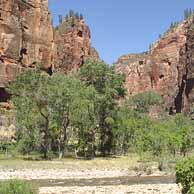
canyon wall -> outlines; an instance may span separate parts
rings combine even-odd
[[[141,92],[148,91],[155,91],[159,93],[163,99],[163,103],[169,111],[169,113],[182,112],[189,112],[193,102],[194,102],[193,94],[194,74],[194,46],[194,19],[191,18],[182,22],[177,26],[171,29],[153,45],[150,51],[142,54],[131,54],[120,57],[116,63],[116,71],[124,73],[126,76],[126,81],[125,85],[129,95],[133,95]]]
[[[56,28],[55,33],[55,52],[56,50],[55,59],[55,69],[62,72],[66,73],[74,71],[77,71],[83,64],[86,59],[89,58],[99,59],[99,56],[96,50],[92,47],[91,42],[91,35],[89,27],[86,25],[83,19],[78,19],[74,17],[72,18],[71,19],[70,17],[66,19]]]
[[[52,64],[53,32],[51,22],[51,18],[50,14],[48,10],[48,0],[1,0],[0,3],[0,87],[2,88],[9,82],[14,80],[15,76],[20,72],[22,68],[29,68],[34,67],[37,63],[41,63],[45,69],[49,68]]]
[[[54,71],[59,71],[65,73],[76,71],[81,67],[87,58],[93,58],[99,60],[99,56],[96,50],[91,46],[91,35],[90,30],[82,18],[68,17],[62,20],[60,25],[54,29],[51,23],[51,16],[48,10],[48,0],[1,0],[0,3],[0,102],[5,102],[9,97],[5,90],[6,85],[13,81],[20,72],[27,68],[35,68],[37,64],[42,64],[42,68],[50,74]],[[170,113],[181,112],[187,112],[191,111],[194,100],[194,93],[193,89],[194,81],[194,19],[191,18],[180,23],[171,29],[154,44],[149,52],[138,54],[123,55],[116,63],[116,71],[126,74],[126,81],[125,85],[130,96],[141,92],[153,90],[158,92],[162,97],[164,104],[169,110]]]
[[[77,19],[73,17],[66,20],[64,19],[62,23],[54,29],[51,20],[51,15],[48,10],[48,0],[0,0],[0,102],[5,102],[9,97],[5,90],[6,85],[13,81],[20,72],[28,68],[34,68],[38,65],[50,74],[54,71],[60,71],[65,73],[77,70],[89,56],[99,60],[98,52],[91,46],[91,38],[90,31],[83,19]]]

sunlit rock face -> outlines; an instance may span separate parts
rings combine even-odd
[[[120,57],[116,64],[116,71],[124,73],[126,76],[126,81],[125,85],[127,89],[129,95],[133,95],[141,92],[148,91],[152,90],[158,92],[162,96],[164,104],[168,108],[170,113],[183,111],[188,112],[192,105],[194,101],[192,93],[193,92],[194,64],[194,27],[194,19],[188,19],[190,20],[184,21],[174,28],[169,31],[153,45],[150,51],[146,53],[140,54],[133,54],[127,55]]]
[[[1,0],[0,3],[0,88],[4,88],[9,83],[25,68],[34,68],[36,65],[41,64],[43,69],[50,73],[55,69],[66,73],[73,70],[77,70],[83,63],[86,58],[91,56],[96,59],[100,59],[96,50],[91,46],[90,39],[90,31],[83,19],[81,20],[77,20],[74,25],[68,25],[68,22],[63,22],[55,32],[55,37],[53,27],[51,23],[51,16],[48,10],[48,0]]]
[[[14,80],[15,76],[20,72],[22,68],[30,67],[34,67],[37,63],[41,63],[46,70],[53,65],[52,60],[52,48],[54,47],[53,40],[53,32],[51,22],[51,18],[50,14],[48,10],[48,0],[1,0],[0,3],[0,87],[4,87],[8,83]]]
[[[55,69],[62,72],[67,73],[69,72],[76,71],[83,65],[85,60],[88,58],[92,58],[98,60],[99,56],[96,50],[91,45],[91,35],[89,27],[86,25],[83,19],[70,18],[65,20],[57,27],[57,28],[55,32]]]

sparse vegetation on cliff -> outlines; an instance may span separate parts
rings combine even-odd
[[[188,8],[184,10],[184,19],[186,20],[192,17],[194,13],[194,10],[190,8]]]
[[[73,11],[75,10],[70,10],[68,14],[64,15],[66,16],[64,18],[63,15],[59,14],[61,15],[58,15],[58,17],[59,25],[54,29],[57,30],[59,29],[59,26],[63,25],[63,29],[65,27],[66,29],[74,27],[76,24],[76,23],[81,21],[85,19],[84,18],[83,14],[81,14],[77,12]]]

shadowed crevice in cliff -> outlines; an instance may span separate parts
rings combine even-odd
[[[186,96],[190,96],[189,95],[191,92],[194,86],[194,78],[190,78],[192,79],[188,79],[186,82],[186,86],[185,91]]]
[[[185,88],[185,81],[183,78],[182,81],[180,88],[179,86],[179,91],[175,99],[175,105],[176,113],[181,113],[183,106],[183,95]]]
[[[0,102],[7,102],[10,96],[6,91],[5,88],[0,88]]]
[[[192,94],[192,90],[194,86],[194,78],[190,78],[192,79],[188,79],[186,82],[185,95],[186,99],[185,106],[185,111],[187,112],[191,111],[189,110],[190,108],[190,101],[194,99],[190,99],[191,94],[190,96],[191,92]]]
[[[46,71],[51,77],[53,74],[53,67],[51,66],[49,67],[48,68]]]
[[[165,34],[154,43],[150,47],[150,49],[147,55],[139,54],[130,54],[121,56],[116,63],[116,71],[120,73],[124,73],[126,75],[126,79],[125,86],[128,92],[128,96],[150,90],[153,90],[161,95],[163,100],[165,109],[169,110],[169,114],[173,114],[182,112],[186,113],[190,113],[191,106],[194,102],[194,89],[193,91],[194,84],[193,80],[194,76],[194,18],[190,18],[189,20],[184,20],[174,27],[169,29]],[[135,70],[138,68],[138,71]]]

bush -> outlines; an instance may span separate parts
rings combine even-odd
[[[8,181],[7,181],[0,183],[0,194],[38,194],[37,189],[33,188],[32,187],[30,184],[24,181],[16,180],[10,180]]]
[[[186,193],[189,194],[194,194],[194,186],[191,186],[188,192]]]
[[[176,173],[177,183],[181,183],[181,184],[183,187],[183,194],[194,194],[194,158],[189,158],[191,159],[186,159],[181,161],[177,163],[176,168]]]
[[[139,113],[144,113],[149,112],[149,108],[154,105],[158,105],[161,101],[161,96],[155,92],[151,91],[146,91],[148,92],[139,93],[135,95],[130,98],[130,102],[132,106],[135,106],[136,111],[141,112]]]

